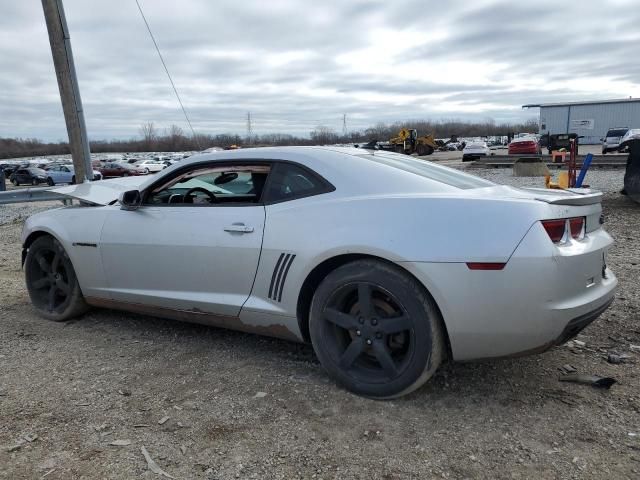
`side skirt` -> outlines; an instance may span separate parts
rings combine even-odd
[[[279,338],[299,343],[301,338],[284,324],[258,325],[253,325],[243,322],[239,317],[219,315],[202,311],[198,309],[189,310],[173,309],[136,303],[118,301],[94,297],[84,297],[87,304],[95,307],[119,310],[174,320],[201,324],[214,327],[240,331]]]

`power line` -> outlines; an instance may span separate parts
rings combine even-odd
[[[182,110],[186,120],[192,132],[194,138],[199,149],[201,149],[200,143],[189,118],[170,74],[151,29],[147,20],[144,14],[141,6],[138,0],[135,0],[140,13],[148,31],[164,68],[172,87],[178,101]]]

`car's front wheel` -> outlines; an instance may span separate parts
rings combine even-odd
[[[55,183],[51,177],[48,177],[47,180],[47,184],[50,186],[54,186],[55,184]]]
[[[441,317],[434,301],[422,285],[398,267],[377,260],[359,260],[340,267],[329,274],[317,289],[312,302],[310,316],[310,335],[315,352],[330,376],[349,390],[360,395],[380,399],[398,397],[419,388],[434,374],[444,357],[444,337]]]
[[[53,237],[46,235],[36,239],[29,248],[24,265],[27,289],[32,303],[40,315],[50,320],[57,321],[64,321],[84,313],[88,308],[81,291],[74,269],[68,256],[61,244]]]

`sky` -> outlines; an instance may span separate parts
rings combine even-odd
[[[362,129],[377,123],[420,119],[516,122],[538,117],[538,109],[522,110],[523,104],[583,100],[640,97],[640,63],[638,59],[640,12],[636,1],[459,1],[261,0],[139,0],[196,131],[209,134],[228,133],[246,134],[246,114],[251,111],[253,134],[288,133],[306,137],[318,124],[342,132],[345,113],[348,131]],[[152,121],[160,130],[174,124],[189,130],[134,0],[63,0],[90,139],[132,138],[138,136],[141,124]],[[27,137],[53,141],[68,139],[40,0],[0,0],[0,137]]]

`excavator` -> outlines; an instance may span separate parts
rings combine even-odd
[[[416,153],[420,156],[430,155],[440,146],[432,135],[427,135],[419,137],[416,129],[412,129],[402,128],[397,135],[389,140],[389,148],[397,152],[410,155]]]

